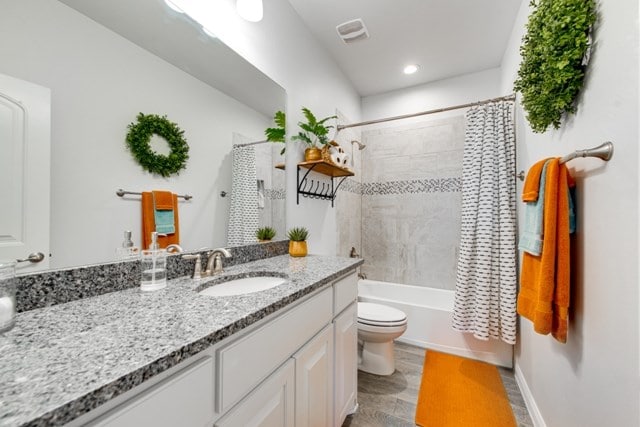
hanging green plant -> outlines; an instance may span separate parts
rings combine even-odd
[[[527,31],[520,49],[522,59],[518,73],[518,77],[514,83],[514,90],[522,93],[522,105],[527,114],[527,118],[534,132],[544,132],[551,124],[555,129],[559,128],[563,114],[576,112],[574,102],[583,84],[589,55],[591,26],[596,22],[596,0],[531,0],[532,11],[527,24]]]
[[[152,114],[146,115],[140,112],[137,117],[137,122],[128,125],[129,131],[126,138],[127,145],[137,162],[147,171],[166,177],[177,173],[186,167],[186,162],[189,157],[188,153],[189,147],[183,136],[184,132],[176,124],[170,121],[165,117]],[[171,150],[168,155],[159,154],[152,150],[150,142],[153,133],[166,140]]]

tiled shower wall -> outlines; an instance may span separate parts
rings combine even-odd
[[[255,146],[257,180],[264,180],[264,202],[259,209],[259,227],[269,226],[274,228],[277,234],[274,240],[280,240],[287,239],[285,227],[285,174],[284,170],[275,168],[274,165],[280,163],[284,163],[284,156],[279,155],[284,145],[277,143],[264,143]]]
[[[362,131],[362,142],[368,146],[362,153],[361,213],[362,217],[362,256],[366,259],[361,271],[370,279],[406,284],[455,290],[455,272],[461,220],[461,196],[460,192],[465,121],[463,116],[449,118],[424,120],[401,126],[395,126]]]
[[[358,150],[358,146],[351,143],[352,140],[361,141],[360,130],[348,128],[339,132],[334,138],[347,153],[351,155],[353,162],[350,169],[354,171],[354,176],[346,178],[340,187],[335,201],[336,217],[338,233],[336,241],[337,246],[336,251],[337,256],[349,256],[352,247],[356,249],[358,254],[362,254],[362,240],[361,236],[362,222],[362,155],[363,151]],[[348,118],[338,111],[337,114],[338,118],[337,123],[342,124],[352,123]]]

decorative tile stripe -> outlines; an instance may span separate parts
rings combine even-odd
[[[362,183],[351,178],[346,178],[344,182],[340,185],[339,190],[356,194],[362,194]]]
[[[286,195],[286,190],[284,189],[265,189],[264,191],[266,199],[267,198],[273,200],[284,200]]]
[[[139,286],[140,278],[140,260],[133,260],[77,267],[18,276],[16,282],[16,308],[18,312],[24,312],[38,308],[51,306],[85,298],[96,296]],[[229,248],[233,258],[224,261],[226,267],[281,255],[288,253],[288,240],[234,247]],[[170,255],[167,260],[167,278],[172,279],[184,276],[190,275],[194,268],[195,260],[185,260],[179,255]],[[206,252],[201,252],[203,267],[207,257]]]
[[[361,194],[369,196],[400,194],[435,193],[436,192],[460,192],[461,186],[461,178],[457,177],[455,178],[440,178],[416,180],[410,180],[383,182],[363,183],[362,186]]]

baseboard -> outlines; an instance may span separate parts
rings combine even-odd
[[[514,370],[514,374],[516,382],[520,390],[533,423],[534,427],[546,427],[546,424],[529,388],[527,383],[522,372],[516,363]]]
[[[508,354],[502,354],[494,352],[487,352],[463,348],[447,346],[423,341],[419,340],[409,339],[400,336],[396,341],[418,347],[455,355],[488,363],[508,368],[512,368],[512,353]]]

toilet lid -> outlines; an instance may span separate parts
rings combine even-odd
[[[406,314],[400,310],[387,306],[379,304],[362,302],[358,302],[358,321],[365,324],[384,326],[398,326],[406,323]]]

